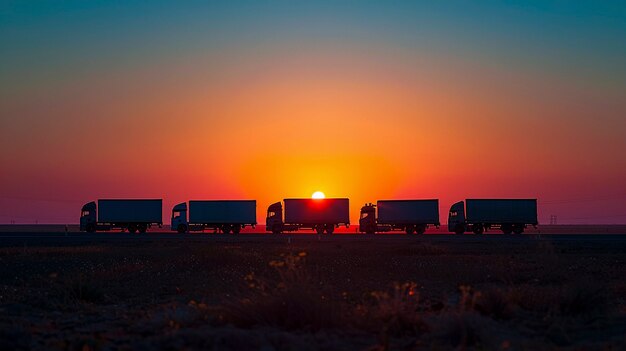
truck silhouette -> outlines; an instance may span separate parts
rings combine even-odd
[[[537,217],[537,199],[467,199],[456,203],[451,206],[448,218],[448,230],[457,234],[462,234],[467,231],[471,231],[476,234],[482,234],[485,230],[494,229],[499,229],[506,234],[521,234],[528,225],[537,226],[538,222]]]
[[[487,230],[498,229],[507,234],[515,233],[520,235],[530,225],[537,227],[537,199],[468,199],[451,205],[448,217],[448,231],[460,234],[469,231],[479,235]],[[319,234],[326,233],[331,234],[341,225],[349,226],[349,198],[331,198],[321,199],[301,198],[299,199],[288,199],[271,204],[267,209],[266,230],[273,233],[279,233],[304,229],[316,230]],[[256,200],[193,200],[172,207],[171,230],[181,233],[211,229],[225,233],[239,233],[244,227],[256,225]],[[81,208],[80,230],[90,232],[118,229],[144,233],[153,225],[162,226],[162,199],[101,199],[86,204]],[[421,234],[430,226],[439,226],[438,199],[427,200],[379,200],[376,205],[369,203],[360,208],[359,231],[365,233],[404,231],[408,234],[416,233]]]
[[[127,230],[131,233],[139,232],[144,233],[150,226],[155,225],[162,226],[162,199],[100,199],[96,202],[89,202],[82,207],[80,221],[80,230],[89,232],[102,231],[108,231],[112,229],[116,229]]]
[[[349,226],[349,200],[346,198],[336,198],[314,199],[305,198],[301,199],[284,199],[284,220],[283,217],[283,207],[280,201],[268,206],[266,221],[266,230],[271,232],[277,234],[287,231],[297,231],[301,229],[310,229],[314,230],[319,234],[325,233],[332,234],[336,228],[342,225]]]
[[[189,207],[185,202],[175,205],[172,210],[171,230],[180,233],[184,233],[190,231],[202,231],[209,229],[227,234],[231,232],[237,234],[248,225],[253,227],[257,224],[256,219],[256,200],[189,200]]]
[[[361,208],[359,222],[359,231],[363,233],[374,234],[375,232],[404,231],[408,234],[423,234],[430,224],[439,227],[439,205],[436,199],[429,200],[379,200],[376,206],[370,203],[366,204]]]

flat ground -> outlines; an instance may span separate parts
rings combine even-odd
[[[362,235],[205,235],[97,233],[92,235],[71,233],[0,233],[0,349],[68,349],[91,350],[121,349],[310,350],[432,350],[462,349],[493,350],[582,349],[615,350],[626,348],[626,235],[493,235],[475,236],[433,235],[417,236],[395,235],[366,236]]]

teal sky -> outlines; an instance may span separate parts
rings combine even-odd
[[[286,50],[302,42],[313,45],[337,42],[355,41],[377,45],[442,52],[468,59],[487,60],[497,65],[576,76],[581,79],[590,79],[599,84],[624,84],[626,67],[626,3],[622,1],[482,1],[478,4],[468,1],[442,2],[390,1],[317,1],[313,2],[263,1],[185,2],[184,8],[179,1],[5,1],[0,7],[0,69],[4,89],[22,79],[43,79],[52,74],[80,74],[81,70],[140,64],[149,58],[158,57],[163,60],[182,54],[191,55],[209,50],[232,50],[243,48],[251,53],[262,51],[268,46],[284,46]]]

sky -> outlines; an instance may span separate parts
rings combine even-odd
[[[257,199],[257,222],[264,223],[267,205],[285,198],[308,197],[318,189],[330,197],[350,197],[352,222],[356,223],[360,206],[381,199],[439,198],[442,224],[452,203],[467,198],[538,198],[540,223],[547,223],[553,214],[559,223],[626,223],[626,2],[613,1],[187,1],[109,1],[4,1],[0,4],[0,223],[77,223],[82,204],[100,198],[164,198],[164,221],[168,223],[172,205],[192,199]]]

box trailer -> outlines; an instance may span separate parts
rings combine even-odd
[[[456,203],[451,206],[448,219],[448,229],[458,234],[462,234],[467,231],[471,231],[477,234],[482,234],[485,230],[494,229],[499,229],[506,234],[521,234],[528,225],[537,226],[538,222],[537,217],[537,199],[467,199]]]
[[[162,226],[162,199],[100,199],[96,202],[89,202],[82,207],[80,221],[80,227],[81,231],[93,232],[98,231],[108,231],[112,229],[116,229],[127,230],[132,233],[137,232],[146,232],[149,227],[153,225]]]
[[[429,199],[421,200],[379,200],[376,205],[369,203],[364,205],[361,209],[359,223],[359,231],[363,233],[387,232],[396,230],[400,231],[404,231],[408,234],[423,234],[430,225],[438,227],[440,225],[439,216],[439,203],[437,199]]]
[[[349,199],[345,198],[305,199],[284,199],[284,218],[283,215],[283,205],[279,202],[273,204],[268,207],[266,222],[266,230],[275,233],[281,233],[287,231],[297,231],[301,229],[313,229],[319,234],[325,233],[332,234],[336,228],[342,225],[349,226]]]
[[[238,233],[247,226],[253,227],[257,224],[256,219],[256,200],[190,200],[188,206],[186,202],[177,205],[172,209],[171,230],[183,233],[190,231],[203,231],[207,229],[211,229],[215,232],[221,231],[223,233]]]

